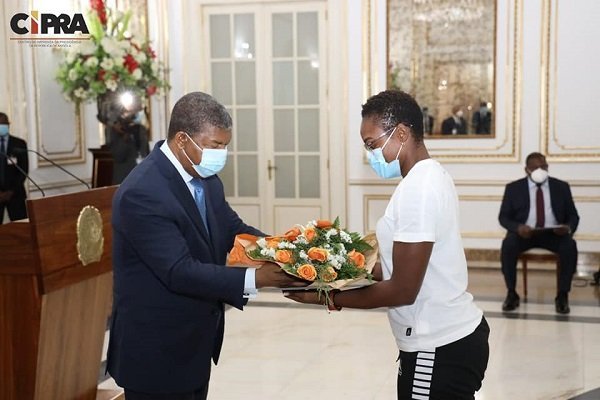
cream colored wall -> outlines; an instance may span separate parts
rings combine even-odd
[[[581,251],[600,251],[600,136],[595,132],[600,124],[595,97],[600,87],[600,79],[595,70],[600,61],[599,43],[591,38],[600,35],[600,29],[591,17],[600,13],[600,3],[593,0],[560,3],[556,0],[498,0],[496,76],[497,132],[496,139],[466,140],[439,140],[426,142],[431,154],[442,162],[454,178],[461,202],[461,225],[465,248],[498,248],[505,231],[496,222],[505,184],[524,176],[524,159],[530,152],[539,151],[547,155],[551,176],[570,182],[581,221],[576,237]],[[349,138],[349,211],[353,230],[372,230],[378,217],[383,211],[396,182],[384,182],[377,180],[364,162],[357,131],[360,123],[359,111],[353,106],[362,102],[363,81],[351,81],[349,108],[357,112],[348,116],[350,131],[355,136]],[[386,0],[366,0],[352,3],[352,8],[370,11],[370,54],[365,64],[370,70],[370,93],[376,93],[385,88],[386,41],[385,24]],[[361,58],[361,49],[356,46],[357,35],[354,31],[348,45],[351,58]],[[349,25],[358,29],[364,22],[364,13],[357,15],[351,11]],[[350,76],[359,76],[357,68],[365,69],[364,65],[350,64]]]

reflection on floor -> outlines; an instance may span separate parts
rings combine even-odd
[[[328,313],[320,307],[305,306],[290,302],[275,291],[265,291],[242,312],[231,310],[227,312],[226,336],[220,363],[213,369],[209,399],[328,399],[387,400],[396,398],[397,351],[384,310],[359,311],[346,309],[338,313]],[[496,269],[470,269],[470,290],[485,313],[491,328],[491,356],[483,386],[475,398],[479,400],[523,400],[574,399],[581,400],[600,399],[600,297],[598,287],[590,286],[588,280],[575,280],[570,296],[571,315],[558,317],[554,312],[555,276],[552,271],[529,271],[529,298],[513,313],[501,313],[501,305],[505,292],[501,273]],[[104,378],[101,387],[111,388],[116,386],[113,380]]]

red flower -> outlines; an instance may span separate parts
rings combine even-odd
[[[131,54],[127,54],[124,58],[124,64],[130,73],[134,73],[132,72],[139,67],[139,63],[135,60]]]
[[[102,69],[98,71],[98,80],[102,80],[103,82],[106,72],[106,71]]]
[[[107,19],[106,8],[103,0],[90,0],[90,7],[95,11],[99,18],[103,26],[106,26],[107,22]]]
[[[155,94],[157,90],[157,87],[154,85],[150,85],[146,90],[146,94],[147,92],[148,96],[151,96]]]
[[[147,52],[153,60],[154,59],[156,58],[156,54],[154,50],[149,46],[148,47]]]

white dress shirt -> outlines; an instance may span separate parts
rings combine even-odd
[[[544,208],[545,222],[544,227],[554,227],[558,225],[556,218],[552,210],[548,179],[541,185],[544,201]],[[529,227],[535,228],[537,219],[536,208],[536,195],[538,186],[531,178],[527,178],[530,198],[530,208],[528,217],[526,223]]]

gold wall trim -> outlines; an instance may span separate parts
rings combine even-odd
[[[457,187],[465,186],[474,187],[505,187],[507,183],[512,181],[500,180],[455,180],[454,182]],[[368,179],[352,179],[348,181],[348,186],[397,186],[400,181],[394,180]],[[572,187],[587,187],[600,188],[600,181],[588,180],[569,180],[568,184]]]
[[[600,153],[586,153],[568,152],[574,150],[599,150],[599,146],[571,146],[560,143],[556,126],[558,105],[558,95],[557,91],[558,81],[558,28],[559,4],[558,0],[542,0],[542,23],[541,44],[540,103],[541,107],[540,118],[540,147],[549,160],[560,162],[597,162],[600,158]],[[566,152],[553,153],[550,148],[550,135],[556,146]],[[552,95],[552,105],[550,102]]]

